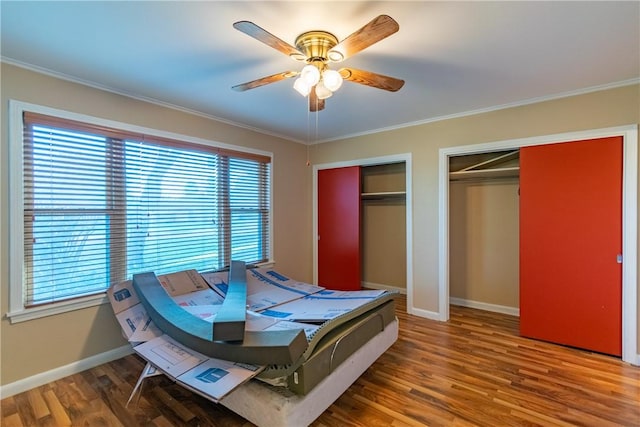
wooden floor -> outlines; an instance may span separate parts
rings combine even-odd
[[[451,307],[451,320],[446,323],[427,320],[406,314],[406,300],[399,296],[397,310],[400,321],[400,336],[397,342],[324,413],[314,422],[314,426],[550,426],[640,426],[640,368],[631,366],[616,358],[518,337],[518,318],[461,307]],[[226,409],[189,392],[161,376],[147,380],[138,403],[125,408],[125,404],[144,364],[138,357],[132,355],[2,400],[0,424],[4,427],[19,426],[252,426],[248,422]]]

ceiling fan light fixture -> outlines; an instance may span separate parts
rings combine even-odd
[[[334,92],[340,88],[343,82],[343,79],[339,72],[332,70],[325,70],[322,75],[322,80],[326,88],[333,92]]]
[[[307,31],[297,37],[293,46],[287,43],[250,21],[239,21],[234,23],[233,27],[251,37],[298,61],[307,63],[301,71],[285,71],[241,84],[233,86],[233,90],[241,92],[286,79],[298,76],[293,85],[296,91],[305,97],[310,96],[309,111],[316,112],[324,109],[324,100],[337,91],[345,80],[351,82],[393,92],[398,91],[404,84],[404,80],[363,70],[344,68],[334,71],[328,69],[328,63],[342,61],[395,33],[400,29],[398,23],[388,15],[379,15],[346,38],[340,41],[332,34],[326,31],[318,30]]]
[[[332,96],[333,92],[328,88],[325,85],[323,81],[321,81],[316,85],[315,90],[316,96],[320,99],[326,99]]]
[[[310,88],[315,85],[319,82],[320,78],[320,72],[315,65],[307,64],[302,70],[300,74],[300,79],[304,80],[308,84]]]
[[[311,91],[312,85],[309,85],[308,82],[301,77],[300,77],[295,80],[295,81],[293,86],[295,90],[303,96],[305,97],[309,95],[310,91]]]

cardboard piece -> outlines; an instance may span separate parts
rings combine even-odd
[[[134,350],[152,366],[156,367],[163,373],[181,385],[202,395],[212,401],[217,402],[237,387],[262,371],[265,367],[226,361],[208,357],[192,350],[182,345],[167,335],[163,335],[152,340],[134,347]],[[147,377],[155,374],[155,370],[152,374],[148,364],[141,376],[136,387]]]
[[[210,288],[206,282],[198,272],[192,269],[169,274],[161,275],[157,276],[158,280],[170,296],[176,296]]]

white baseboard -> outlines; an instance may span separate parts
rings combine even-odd
[[[408,307],[407,310],[409,314],[414,315],[420,317],[426,318],[431,320],[442,321],[444,320],[441,314],[437,312],[421,309],[413,307]]]
[[[132,346],[127,344],[121,347],[110,350],[66,365],[13,382],[0,387],[0,399],[6,398],[60,379],[83,371],[94,367],[123,357],[133,353]]]
[[[407,305],[407,313],[414,315],[432,320],[443,321],[442,316],[439,314],[441,313],[416,308],[411,306]],[[361,281],[361,287],[369,289],[376,289],[381,290],[394,291],[407,296],[407,289],[398,287],[381,284],[377,283]]]
[[[519,308],[500,305],[492,304],[470,300],[453,297],[449,297],[450,304],[454,305],[461,306],[495,312],[506,314],[519,317],[520,313]]]
[[[397,287],[381,284],[369,282],[362,281],[360,285],[364,288],[371,289],[384,290],[393,291],[397,292],[401,294],[407,294],[407,289],[405,288]]]

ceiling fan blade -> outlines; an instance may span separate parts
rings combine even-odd
[[[343,68],[339,70],[339,72],[345,80],[393,92],[398,91],[404,84],[404,80],[399,79],[392,77],[358,69],[348,68]]]
[[[241,92],[268,84],[280,81],[281,80],[293,77],[299,73],[292,71],[284,72],[268,76],[248,82],[241,84],[233,86],[232,89],[236,91]]]
[[[319,99],[316,94],[315,89],[315,85],[311,90],[309,94],[309,111],[312,112],[317,112],[323,110],[325,107],[325,100],[323,99]]]
[[[233,24],[234,28],[277,50],[295,59],[300,60],[306,59],[305,55],[293,46],[277,37],[250,21],[238,21]]]
[[[331,59],[343,57],[339,60],[343,60],[361,51],[375,43],[391,35],[399,30],[399,25],[394,19],[387,15],[379,15],[367,24],[340,42],[330,50],[328,55]]]

